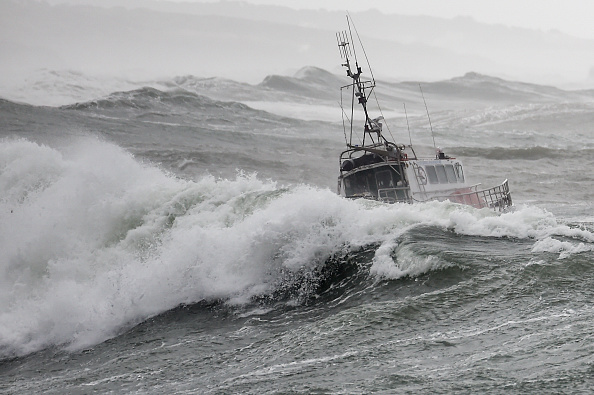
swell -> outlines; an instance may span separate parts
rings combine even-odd
[[[234,102],[224,102],[216,101],[204,96],[184,90],[179,89],[167,91],[163,91],[152,87],[145,87],[135,90],[120,92],[115,92],[104,98],[70,105],[62,106],[63,109],[79,110],[96,109],[115,109],[126,108],[141,109],[145,110],[162,108],[163,105],[174,106],[185,108],[207,109],[214,108],[241,109],[247,109],[248,107],[240,103]]]
[[[485,148],[479,147],[457,147],[451,149],[455,154],[464,157],[477,157],[498,160],[537,160],[549,158],[560,159],[571,157],[576,157],[591,158],[594,154],[594,149],[577,147],[569,149],[556,148],[552,148],[541,146],[535,146],[523,148],[501,147],[489,147]]]
[[[556,240],[563,238],[563,259],[591,254],[592,232],[559,224],[552,214],[530,206],[503,215],[445,202],[412,205],[346,200],[329,191],[302,185],[281,187],[252,175],[223,179],[204,177],[194,181],[181,180],[149,164],[141,163],[120,147],[93,139],[83,139],[60,149],[21,140],[0,140],[0,286],[0,351],[3,356],[22,355],[52,346],[76,350],[103,342],[156,315],[184,305],[218,301],[227,306],[312,306],[339,306],[371,299],[448,289],[493,264],[499,265],[518,255],[526,258],[560,253]],[[499,251],[498,258],[492,259],[493,251]]]

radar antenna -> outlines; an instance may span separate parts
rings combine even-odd
[[[362,107],[364,112],[365,118],[364,131],[362,143],[365,147],[367,138],[371,139],[373,145],[382,142],[388,143],[382,134],[382,123],[383,117],[379,117],[374,119],[370,118],[367,108],[367,102],[375,87],[375,81],[372,74],[372,80],[361,80],[362,69],[359,65],[355,49],[351,44],[353,37],[351,27],[352,21],[347,14],[348,31],[341,31],[336,34],[338,46],[341,56],[345,61],[342,65],[346,68],[346,75],[352,79],[352,83],[348,85],[341,87],[341,91],[345,89],[352,89],[351,100],[351,116],[349,120],[350,126],[350,140],[347,147],[353,148],[353,126],[355,98]],[[346,135],[346,125],[344,125],[345,130]],[[367,57],[364,51],[366,60]]]

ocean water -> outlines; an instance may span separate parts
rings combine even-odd
[[[68,83],[71,74],[52,74],[63,83],[44,82],[44,90],[4,92],[0,101],[0,393],[588,393],[594,389],[594,177],[594,91],[562,91],[474,75],[424,86],[438,145],[465,164],[467,177],[488,187],[509,179],[515,210],[501,214],[446,202],[390,205],[362,200],[347,200],[335,194],[338,157],[345,143],[340,110],[333,95],[343,79],[310,67],[294,77],[273,76],[257,86],[188,76],[142,84],[124,83],[121,90],[89,80],[89,90]],[[419,153],[433,154],[432,138],[415,83],[377,86],[387,123],[398,142],[412,141]],[[411,135],[401,110],[406,99]],[[102,85],[114,90],[96,96]]]

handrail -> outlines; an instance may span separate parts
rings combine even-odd
[[[512,201],[507,178],[501,185],[494,187],[477,191],[462,193],[454,193],[447,196],[437,196],[436,199],[447,199],[453,202],[470,205],[476,208],[490,208],[494,210],[501,211],[512,205]]]
[[[381,188],[378,189],[378,200],[388,203],[404,202],[408,203],[412,203],[410,195],[410,188],[406,186],[401,187]],[[400,197],[397,191],[402,191],[404,196]],[[394,192],[392,196],[390,196],[390,192]]]

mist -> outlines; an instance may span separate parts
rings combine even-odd
[[[334,33],[345,27],[345,15],[341,12],[318,10],[299,11],[279,6],[261,6],[232,1],[196,4],[159,1],[102,2],[91,0],[73,3],[55,0],[51,2],[7,0],[0,3],[0,74],[0,92],[47,80],[53,71],[73,73],[85,81],[90,76],[111,80],[115,78],[138,81],[187,75],[225,78],[256,84],[270,74],[290,75],[304,66],[313,66],[341,74]],[[479,23],[469,18],[445,18],[386,15],[375,10],[352,14],[376,76],[392,80],[440,80],[462,75],[469,71],[514,80],[577,89],[594,87],[594,40],[579,39],[553,31],[548,32]]]

